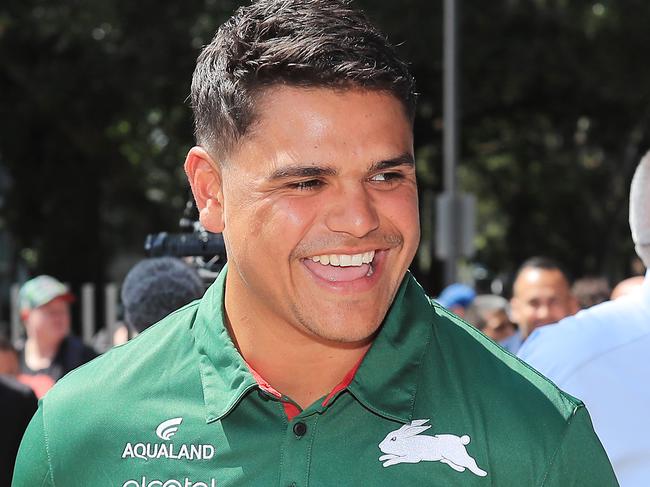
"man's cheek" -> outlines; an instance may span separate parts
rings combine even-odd
[[[312,224],[318,214],[319,203],[311,198],[292,198],[279,202],[275,205],[273,217],[278,229],[282,228],[286,231],[290,232],[294,229],[301,229]]]

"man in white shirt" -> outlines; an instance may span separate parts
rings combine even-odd
[[[519,356],[552,380],[563,390],[583,400],[590,411],[594,426],[614,467],[615,472],[622,487],[640,487],[650,485],[650,388],[647,384],[650,376],[650,279],[645,279],[641,292],[603,303],[562,320],[558,324],[544,327],[535,331],[519,351]],[[650,266],[650,152],[642,160],[633,178],[630,196],[630,225],[637,252],[646,267]]]

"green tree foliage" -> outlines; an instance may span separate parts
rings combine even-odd
[[[3,115],[0,120],[0,160],[7,168],[13,183],[5,203],[5,221],[23,254],[30,256],[34,272],[48,272],[75,283],[87,280],[101,281],[111,258],[122,251],[140,249],[148,232],[174,229],[188,194],[181,164],[192,139],[191,114],[186,102],[193,66],[200,47],[211,39],[215,27],[234,6],[226,2],[85,1],[63,0],[55,2],[9,0],[0,9],[0,103]]]
[[[34,272],[48,272],[74,283],[89,280],[102,281],[114,257],[126,251],[138,251],[147,232],[174,230],[188,192],[181,165],[192,139],[190,110],[186,101],[194,62],[201,46],[209,41],[218,25],[241,2],[220,0],[157,1],[95,0],[6,0],[0,7],[0,161],[13,181],[4,203],[3,220]],[[463,1],[461,34],[462,120],[461,187],[479,195],[478,260],[494,273],[510,270],[528,255],[544,253],[561,258],[575,273],[600,272],[623,275],[632,252],[627,224],[627,190],[636,162],[648,145],[650,69],[646,62],[650,33],[643,20],[650,17],[650,3],[639,0],[620,2],[517,0]],[[441,191],[442,71],[442,2],[357,0],[412,63],[421,95],[415,129],[418,168],[422,190]],[[437,265],[419,273],[433,291],[440,285]],[[425,221],[425,230],[430,233],[431,221]]]
[[[480,219],[479,257],[493,269],[510,269],[532,254],[550,254],[562,260],[577,276],[586,273],[606,273],[618,279],[629,271],[628,264],[633,253],[627,220],[629,183],[639,158],[650,148],[650,68],[646,62],[650,35],[642,19],[650,13],[648,2],[514,1],[482,3],[481,8],[466,8],[463,29],[463,117],[464,165],[461,175],[466,188],[477,193],[481,202]]]

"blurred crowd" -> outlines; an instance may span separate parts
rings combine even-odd
[[[587,276],[572,280],[561,264],[552,258],[544,256],[534,256],[522,263],[515,275],[510,299],[494,294],[477,294],[473,287],[466,284],[456,283],[447,286],[436,299],[438,303],[462,317],[513,354],[517,354],[528,337],[538,328],[555,323],[580,311],[605,302],[641,292],[645,276],[630,276],[615,284],[613,290],[605,276]]]

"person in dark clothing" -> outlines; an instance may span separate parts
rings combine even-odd
[[[55,382],[68,372],[97,356],[96,352],[70,333],[70,314],[69,305],[74,299],[67,286],[50,276],[41,275],[26,282],[22,287],[20,293],[20,309],[27,336],[26,341],[19,348],[20,380],[32,387],[40,399]]]
[[[33,415],[37,410],[38,402],[34,392],[27,386],[19,382],[12,376],[5,374],[0,374],[0,417],[3,423],[3,431],[0,437],[0,486],[9,486],[19,445],[23,435]]]

